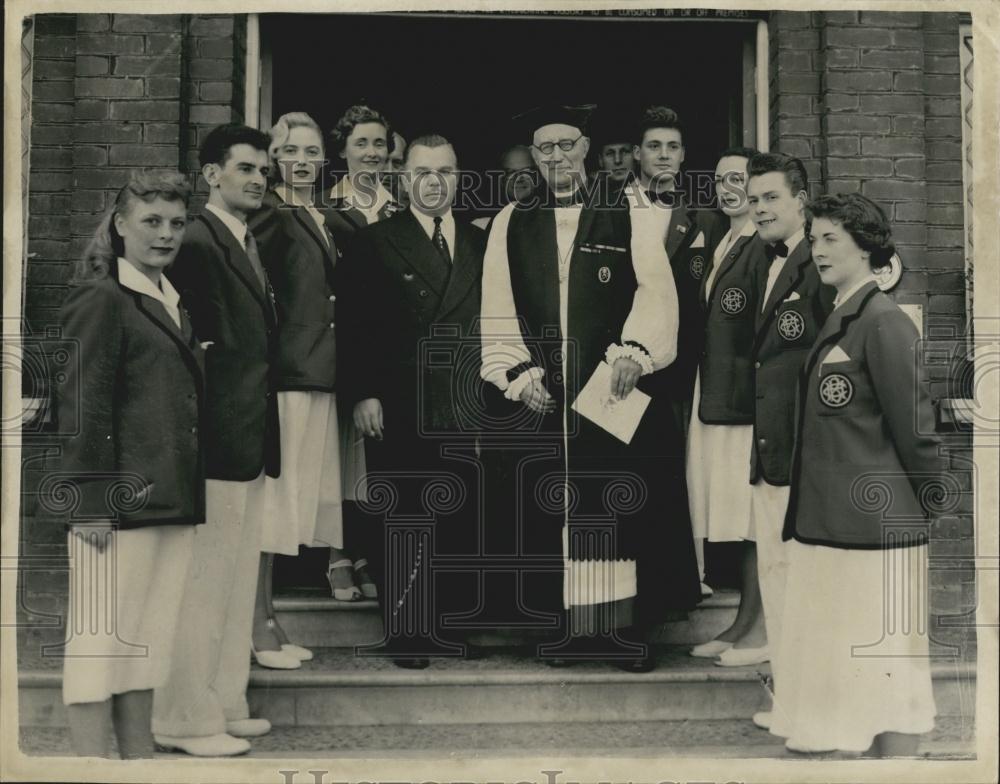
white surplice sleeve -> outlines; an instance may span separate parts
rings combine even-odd
[[[505,392],[507,399],[516,400],[524,386],[534,379],[542,377],[544,371],[534,363],[524,343],[513,297],[507,251],[507,231],[514,204],[506,206],[492,222],[483,264],[481,319],[482,358],[481,377]],[[507,371],[517,369],[519,375],[512,381],[508,382]]]
[[[632,225],[631,253],[638,286],[634,296],[632,308],[623,327],[621,344],[609,346],[607,358],[610,363],[621,355],[632,358],[642,365],[644,374],[664,368],[673,362],[677,355],[678,311],[678,299],[672,271],[662,238],[652,222],[647,220],[650,211],[630,208],[630,217]]]

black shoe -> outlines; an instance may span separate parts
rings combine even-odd
[[[393,659],[393,663],[400,668],[416,670],[421,670],[427,668],[430,663],[429,658],[423,657],[397,657]]]

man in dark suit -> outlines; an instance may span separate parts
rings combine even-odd
[[[751,517],[756,535],[759,578],[767,636],[767,646],[731,649],[723,654],[722,663],[737,666],[759,663],[770,659],[775,679],[779,679],[781,663],[773,658],[780,644],[781,620],[787,562],[781,537],[789,496],[789,481],[793,442],[795,401],[799,373],[820,330],[831,310],[835,289],[822,283],[812,259],[806,232],[807,174],[801,160],[777,153],[759,153],[748,162],[748,197],[751,217],[765,246],[767,262],[760,272],[752,359],[755,370],[755,413],[750,472],[751,492]],[[768,715],[754,718],[761,725],[769,723]]]
[[[211,191],[205,211],[190,223],[174,265],[168,273],[191,317],[194,330],[206,351],[206,403],[201,435],[206,457],[206,524],[198,532],[190,578],[184,588],[181,624],[167,685],[155,692],[153,735],[161,746],[199,756],[229,756],[250,750],[246,737],[264,734],[271,728],[265,719],[250,719],[245,694],[249,673],[252,619],[260,554],[260,520],[254,515],[255,500],[263,487],[264,475],[279,476],[280,465],[277,406],[269,381],[275,319],[272,293],[253,238],[245,222],[248,214],[259,207],[266,187],[268,137],[258,130],[236,124],[217,127],[207,136],[200,151],[201,171]]]
[[[677,112],[664,106],[650,106],[641,114],[637,136],[638,141],[632,151],[639,168],[637,179],[625,190],[632,208],[649,214],[651,223],[660,234],[673,272],[679,310],[679,322],[677,332],[677,360],[655,380],[655,393],[670,400],[678,427],[686,439],[694,387],[694,380],[704,343],[705,321],[699,298],[701,285],[712,259],[712,254],[727,229],[717,212],[707,209],[694,209],[677,186],[684,158],[684,138]]]
[[[443,616],[460,596],[454,575],[436,574],[431,557],[471,555],[476,547],[478,501],[473,432],[469,432],[468,407],[478,396],[478,366],[460,359],[463,346],[478,357],[478,340],[468,340],[479,315],[482,262],[486,238],[480,229],[457,222],[451,213],[458,175],[455,152],[447,139],[434,135],[414,139],[407,151],[403,182],[410,195],[410,209],[358,231],[338,269],[338,356],[340,361],[338,398],[352,412],[356,428],[367,438],[368,510],[384,520],[383,562],[375,565],[385,626],[385,649],[402,668],[426,668],[429,654],[460,655],[463,647],[448,642]],[[425,519],[426,523],[397,527],[393,521]]]

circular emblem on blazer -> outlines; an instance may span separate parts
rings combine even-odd
[[[704,273],[705,264],[704,259],[700,254],[691,259],[689,267],[691,275],[696,279],[700,280]]]
[[[608,266],[602,266],[598,271],[598,278],[601,283],[606,283],[610,281],[611,277],[611,272]]]
[[[777,329],[782,338],[788,341],[793,341],[798,339],[805,333],[805,323],[803,317],[797,312],[792,309],[781,314],[778,320]]]
[[[833,408],[839,408],[848,404],[853,397],[854,391],[853,384],[847,376],[839,373],[833,373],[824,377],[819,388],[819,394],[822,402],[827,406]]]
[[[737,314],[744,310],[748,301],[745,293],[740,288],[732,287],[725,290],[722,294],[720,302],[723,310],[728,314]]]

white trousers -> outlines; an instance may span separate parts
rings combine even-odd
[[[777,680],[780,663],[777,659],[781,639],[785,589],[788,567],[787,543],[782,541],[782,531],[789,500],[790,486],[773,486],[762,479],[751,486],[751,520],[756,539],[758,578],[762,601],[772,672]]]
[[[249,511],[260,505],[264,482],[263,474],[251,482],[206,481],[206,523],[196,530],[193,561],[185,590],[169,679],[154,695],[153,733],[178,737],[206,736],[225,732],[226,722],[249,717],[246,690],[249,678],[252,625],[260,554],[260,515]]]

